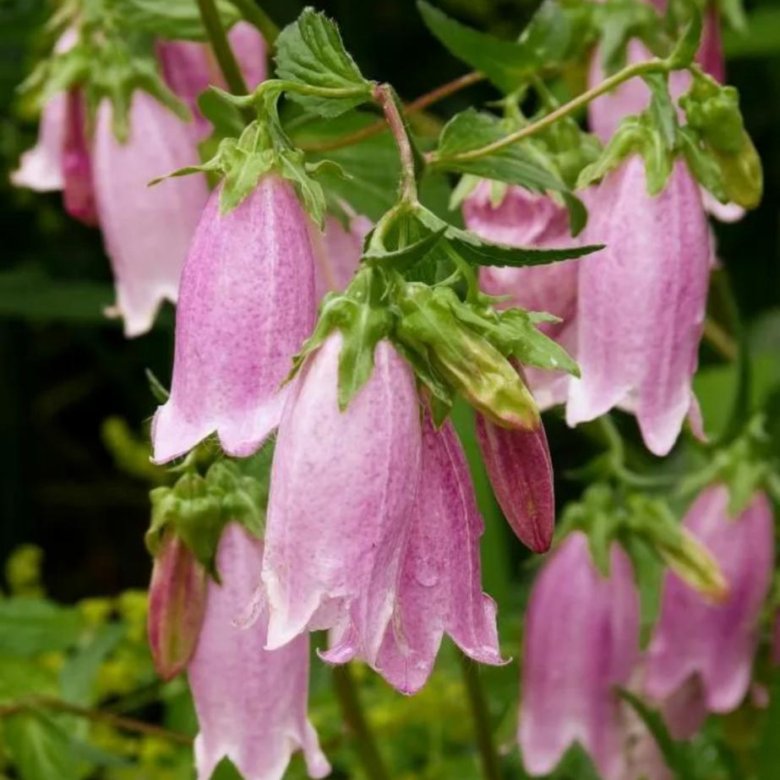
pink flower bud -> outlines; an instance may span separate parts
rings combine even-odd
[[[272,469],[263,575],[271,610],[267,648],[279,648],[306,629],[339,628],[340,646],[331,650],[331,660],[344,660],[355,655],[375,658],[391,617],[420,463],[420,437],[419,406],[412,372],[387,341],[378,342],[373,373],[343,413],[339,409],[337,397],[338,364],[343,338],[337,330],[308,361],[297,381],[296,395],[290,398],[280,424]]]
[[[211,84],[226,89],[222,74],[211,49],[206,44],[184,41],[163,41],[158,44],[157,55],[166,83],[175,94],[187,104],[196,119],[194,127],[199,138],[209,133],[212,125],[200,114],[197,99]],[[242,21],[234,25],[228,33],[228,39],[248,88],[253,90],[266,76],[266,45],[259,32],[253,25]]]
[[[617,544],[612,544],[609,576],[603,576],[592,561],[586,536],[576,531],[565,539],[546,564],[532,590],[525,625],[522,692],[518,738],[526,768],[534,775],[551,772],[571,745],[577,741],[586,750],[606,780],[620,780],[624,765],[620,703],[615,691],[615,686],[626,686],[638,657],[639,623],[639,602],[629,558]]]
[[[607,247],[583,262],[579,270],[578,345],[576,352],[583,378],[571,380],[566,420],[572,425],[597,418],[618,404],[635,412],[647,449],[658,455],[665,455],[673,446],[692,405],[692,385],[705,313],[711,257],[710,236],[698,189],[684,162],[678,160],[664,191],[654,198],[647,194],[643,161],[633,155],[605,179],[593,196],[592,222],[586,230],[589,242],[603,243]]]
[[[169,534],[154,562],[149,592],[148,635],[153,662],[158,673],[162,678],[168,680],[184,670],[191,657],[197,643],[205,608],[208,578],[207,572],[177,535]]]
[[[438,433],[426,415],[423,432],[420,482],[412,515],[408,542],[404,554],[395,610],[376,659],[366,659],[398,690],[407,694],[415,693],[425,684],[433,668],[443,634],[448,633],[465,654],[477,661],[493,665],[504,663],[499,650],[496,622],[496,606],[491,598],[482,592],[479,550],[479,540],[484,527],[478,511],[467,463],[456,433],[448,422]]]
[[[259,578],[263,554],[262,544],[237,523],[230,523],[223,532],[217,555],[217,566],[223,584],[210,583],[206,611],[199,642],[188,672],[200,729],[195,745],[198,780],[208,780],[223,757],[227,756],[246,780],[281,780],[294,750],[302,748],[310,777],[321,778],[330,773],[330,767],[318,744],[317,735],[307,717],[309,661],[308,637],[299,636],[282,649],[271,652],[263,650],[267,625],[267,606],[260,605],[260,616],[250,628],[237,626],[235,621],[251,600]]]
[[[152,432],[155,462],[166,462],[185,453],[215,431],[224,450],[235,457],[254,453],[278,423],[289,386],[279,387],[292,367],[291,359],[311,332],[315,319],[314,262],[307,230],[307,219],[290,183],[274,175],[266,175],[249,197],[227,214],[219,213],[219,190],[213,193],[204,211],[183,272],[176,327],[176,346],[170,399],[155,414]]]
[[[496,498],[507,520],[518,538],[534,552],[545,552],[551,544],[554,528],[555,508],[552,464],[544,427],[541,421],[535,429],[507,429],[499,426],[478,414],[476,425],[477,438],[490,481]]]
[[[770,584],[773,564],[773,520],[771,507],[765,495],[760,492],[737,518],[730,518],[728,513],[729,491],[724,485],[714,485],[703,491],[686,514],[683,526],[701,541],[718,562],[729,585],[729,595],[723,604],[710,604],[672,573],[666,573],[662,595],[661,612],[647,654],[645,690],[653,699],[664,700],[695,677],[700,683],[707,709],[712,712],[728,712],[738,707],[749,688],[753,658],[757,641],[757,621]]]
[[[97,209],[106,249],[113,267],[117,294],[117,309],[124,319],[126,336],[138,336],[149,329],[162,300],[176,301],[180,272],[200,214],[208,196],[206,181],[202,174],[173,179],[155,187],[147,187],[150,180],[175,170],[199,163],[197,149],[187,125],[167,108],[145,92],[137,89],[133,94],[130,112],[130,136],[124,144],[118,141],[112,129],[112,108],[109,101],[103,100],[98,107],[93,152],[93,177]]]
[[[576,244],[577,240],[570,237],[567,211],[550,198],[534,194],[519,187],[509,187],[501,203],[495,206],[491,199],[491,184],[483,180],[464,203],[463,214],[467,228],[489,241],[515,246],[550,248]],[[578,272],[578,262],[569,261],[529,268],[487,267],[480,270],[480,281],[483,290],[490,295],[508,297],[507,304],[533,311],[544,311],[561,318],[562,322],[541,324],[540,329],[555,339],[570,352],[576,344],[575,322]],[[563,373],[524,367],[524,375],[541,411],[565,401],[568,393],[569,377]]]
[[[62,166],[64,185],[64,203],[66,211],[73,217],[90,226],[96,226],[98,222],[92,178],[92,166],[88,149],[85,129],[83,97],[79,91],[71,90],[67,95],[67,113],[65,121],[65,132],[62,156]]]

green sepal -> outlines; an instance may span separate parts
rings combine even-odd
[[[211,575],[216,577],[215,556],[222,531],[227,523],[233,521],[239,522],[255,535],[261,535],[264,525],[268,487],[253,476],[245,474],[233,461],[221,460],[212,464],[204,476],[188,470],[170,487],[155,488],[150,493],[152,508],[151,525],[145,537],[147,547],[153,556],[160,552],[166,533],[173,532],[177,534]]]
[[[458,313],[461,303],[453,291],[447,287],[432,288],[424,284],[412,283],[405,285],[396,302],[400,312],[393,339],[403,344],[404,352],[414,353],[413,367],[422,366],[424,371],[420,378],[427,386],[449,385],[455,393],[462,395],[473,407],[497,424],[506,427],[534,429],[540,424],[539,412],[532,397],[515,368],[491,342],[467,324]],[[450,393],[434,393],[446,402]]]
[[[687,3],[689,18],[667,61],[672,69],[679,69],[686,68],[691,65],[699,49],[702,32],[703,19],[702,12],[694,3]]]
[[[372,83],[366,80],[344,46],[337,25],[322,13],[307,6],[295,22],[284,28],[277,39],[275,59],[279,78],[303,86],[303,91],[289,91],[289,97],[304,106],[307,110],[325,117],[335,117],[371,99]],[[312,91],[307,94],[306,87],[311,87]]]
[[[376,345],[389,334],[392,326],[392,316],[382,297],[383,286],[380,272],[365,266],[356,275],[344,293],[330,293],[323,301],[316,327],[312,335],[304,344],[301,350],[293,359],[293,368],[288,380],[299,370],[308,356],[318,349],[329,335],[336,329],[342,333],[342,347],[339,358],[338,377],[338,402],[340,410],[344,411],[354,397],[370,378],[374,365],[374,353]]]

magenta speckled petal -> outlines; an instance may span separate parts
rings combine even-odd
[[[341,656],[375,657],[391,616],[419,470],[420,440],[419,404],[411,370],[386,340],[377,344],[373,373],[343,413],[337,405],[337,376],[342,337],[335,331],[309,360],[296,383],[296,395],[289,400],[280,425],[272,469],[263,578],[271,607],[268,648],[279,647],[309,628],[337,628],[338,637],[350,645]]]
[[[257,449],[278,424],[290,385],[279,387],[292,367],[291,358],[310,334],[315,319],[314,262],[307,226],[307,219],[289,182],[268,174],[247,199],[227,214],[219,213],[219,190],[213,193],[203,213],[183,272],[176,326],[176,346],[170,399],[155,415],[152,432],[155,462],[165,462],[185,453],[208,435],[216,431],[224,450],[234,456],[247,456]]]
[[[730,518],[727,511],[729,496],[726,486],[716,485],[708,488],[699,496],[686,514],[684,525],[712,554],[720,565],[729,586],[730,595],[725,603],[716,605],[705,602],[700,595],[671,573],[667,573],[663,588],[661,611],[647,655],[645,690],[658,701],[670,697],[693,676],[699,677],[707,707],[712,712],[729,712],[740,704],[748,690],[757,638],[757,621],[770,584],[773,562],[773,516],[767,497],[760,492],[738,518]]]
[[[646,193],[643,161],[635,155],[607,177],[598,190],[593,223],[587,229],[589,240],[607,245],[580,266],[577,324],[578,344],[576,352],[583,378],[571,381],[567,417],[570,425],[594,419],[616,406],[624,404],[635,410],[646,447],[659,456],[667,453],[674,444],[691,406],[691,386],[705,314],[711,256],[710,236],[698,189],[684,163],[678,160],[664,192],[653,198]]]
[[[534,775],[546,774],[553,770],[570,746],[577,741],[587,751],[606,780],[621,780],[624,766],[620,704],[613,687],[627,684],[639,654],[639,602],[629,558],[617,544],[612,545],[610,574],[607,579],[599,573],[590,556],[587,539],[581,532],[575,532],[565,539],[546,564],[532,590],[525,623],[522,692],[518,738],[526,768]]]
[[[534,552],[545,552],[551,544],[554,529],[555,511],[552,464],[544,427],[541,422],[536,430],[513,429],[502,428],[487,420],[481,415],[477,415],[476,428],[479,445],[495,496],[508,522],[519,539]]]
[[[109,101],[104,100],[98,105],[93,153],[93,179],[98,214],[107,253],[110,257],[115,279],[118,312],[123,316],[126,336],[137,336],[149,330],[159,307],[164,300],[176,301],[181,270],[201,212],[208,196],[205,176],[199,174],[168,180],[154,187],[147,186],[150,180],[199,161],[197,148],[186,123],[144,91],[136,90],[133,95],[130,113],[130,136],[125,144],[117,141],[112,129],[112,109]]]
[[[482,592],[479,544],[483,523],[478,511],[467,463],[456,433],[449,422],[437,433],[427,416],[424,425],[420,483],[412,516],[411,530],[403,561],[395,611],[376,660],[366,658],[397,690],[407,694],[415,693],[425,684],[433,668],[443,634],[447,632],[466,655],[479,662],[496,665],[504,663],[499,650],[496,622],[496,605],[491,598]]]
[[[309,661],[309,638],[300,636],[282,649],[271,652],[263,650],[267,625],[267,610],[263,607],[257,620],[248,628],[238,627],[234,621],[251,599],[259,580],[263,554],[262,544],[237,523],[231,523],[224,530],[218,549],[217,564],[223,584],[210,583],[206,611],[197,650],[187,670],[200,728],[195,743],[195,755],[199,780],[208,780],[223,757],[227,755],[246,780],[281,780],[294,750],[302,749],[310,777],[323,778],[330,772],[330,767],[319,746],[316,733],[307,716]]]

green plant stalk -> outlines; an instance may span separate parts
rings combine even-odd
[[[372,780],[391,780],[378,749],[374,736],[366,717],[359,698],[357,689],[349,665],[334,666],[333,673],[334,690],[340,706],[346,726],[353,736],[353,742],[366,772],[366,776]]]
[[[280,29],[267,13],[252,0],[230,0],[233,5],[240,11],[243,17],[260,31],[265,41],[272,49],[280,32]]]
[[[481,684],[478,665],[458,650],[464,684],[472,715],[482,770],[483,780],[501,780],[500,762],[496,751],[490,726],[490,720],[483,690]]]
[[[236,95],[246,95],[249,91],[229,42],[217,9],[214,0],[197,0],[199,11],[210,43],[226,83],[230,92]],[[252,119],[251,113],[247,111],[247,119]]]
[[[594,99],[610,91],[629,79],[647,74],[668,72],[672,67],[666,60],[653,59],[648,61],[630,65],[536,121],[504,137],[484,146],[447,157],[447,161],[470,161],[492,154],[535,134],[549,127],[557,121],[586,106]],[[426,155],[427,162],[434,165],[440,159],[434,151]]]

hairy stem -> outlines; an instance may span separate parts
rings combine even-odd
[[[459,651],[463,679],[473,719],[484,780],[501,780],[500,764],[493,740],[489,715],[479,676],[479,669],[477,664]]]
[[[487,145],[450,156],[446,159],[461,161],[474,160],[494,153],[549,127],[558,120],[567,116],[585,106],[597,97],[610,91],[625,81],[631,78],[652,73],[669,71],[670,66],[665,60],[655,59],[630,65],[536,121]],[[434,163],[439,159],[435,151],[426,155],[427,162]]]
[[[78,716],[94,722],[101,722],[123,730],[157,737],[183,745],[191,745],[193,739],[189,735],[174,731],[152,724],[103,710],[87,708],[54,698],[46,697],[35,697],[20,702],[0,707],[0,718],[38,709],[46,709]]]
[[[226,84],[231,93],[238,95],[246,95],[249,91],[230,45],[217,9],[214,0],[197,0],[199,11],[211,46],[213,50]]]
[[[368,777],[372,780],[389,780],[390,776],[385,767],[359,699],[357,689],[349,665],[335,666],[333,672],[334,689],[341,708],[346,726],[353,737],[355,746]]]
[[[438,87],[418,97],[403,108],[403,115],[409,116],[419,112],[447,97],[467,87],[484,80],[484,76],[478,72],[470,72]],[[370,138],[382,132],[387,128],[386,120],[379,120],[358,130],[335,139],[309,144],[302,144],[301,148],[310,151],[324,152],[349,146]]]
[[[267,13],[252,0],[229,0],[241,13],[245,19],[259,30],[269,47],[273,47],[280,31],[279,27],[270,17]]]
[[[411,202],[417,201],[417,190],[414,155],[409,136],[394,93],[391,87],[385,83],[374,87],[373,96],[384,112],[385,118],[398,148],[401,165],[401,181],[400,194],[402,199]]]

